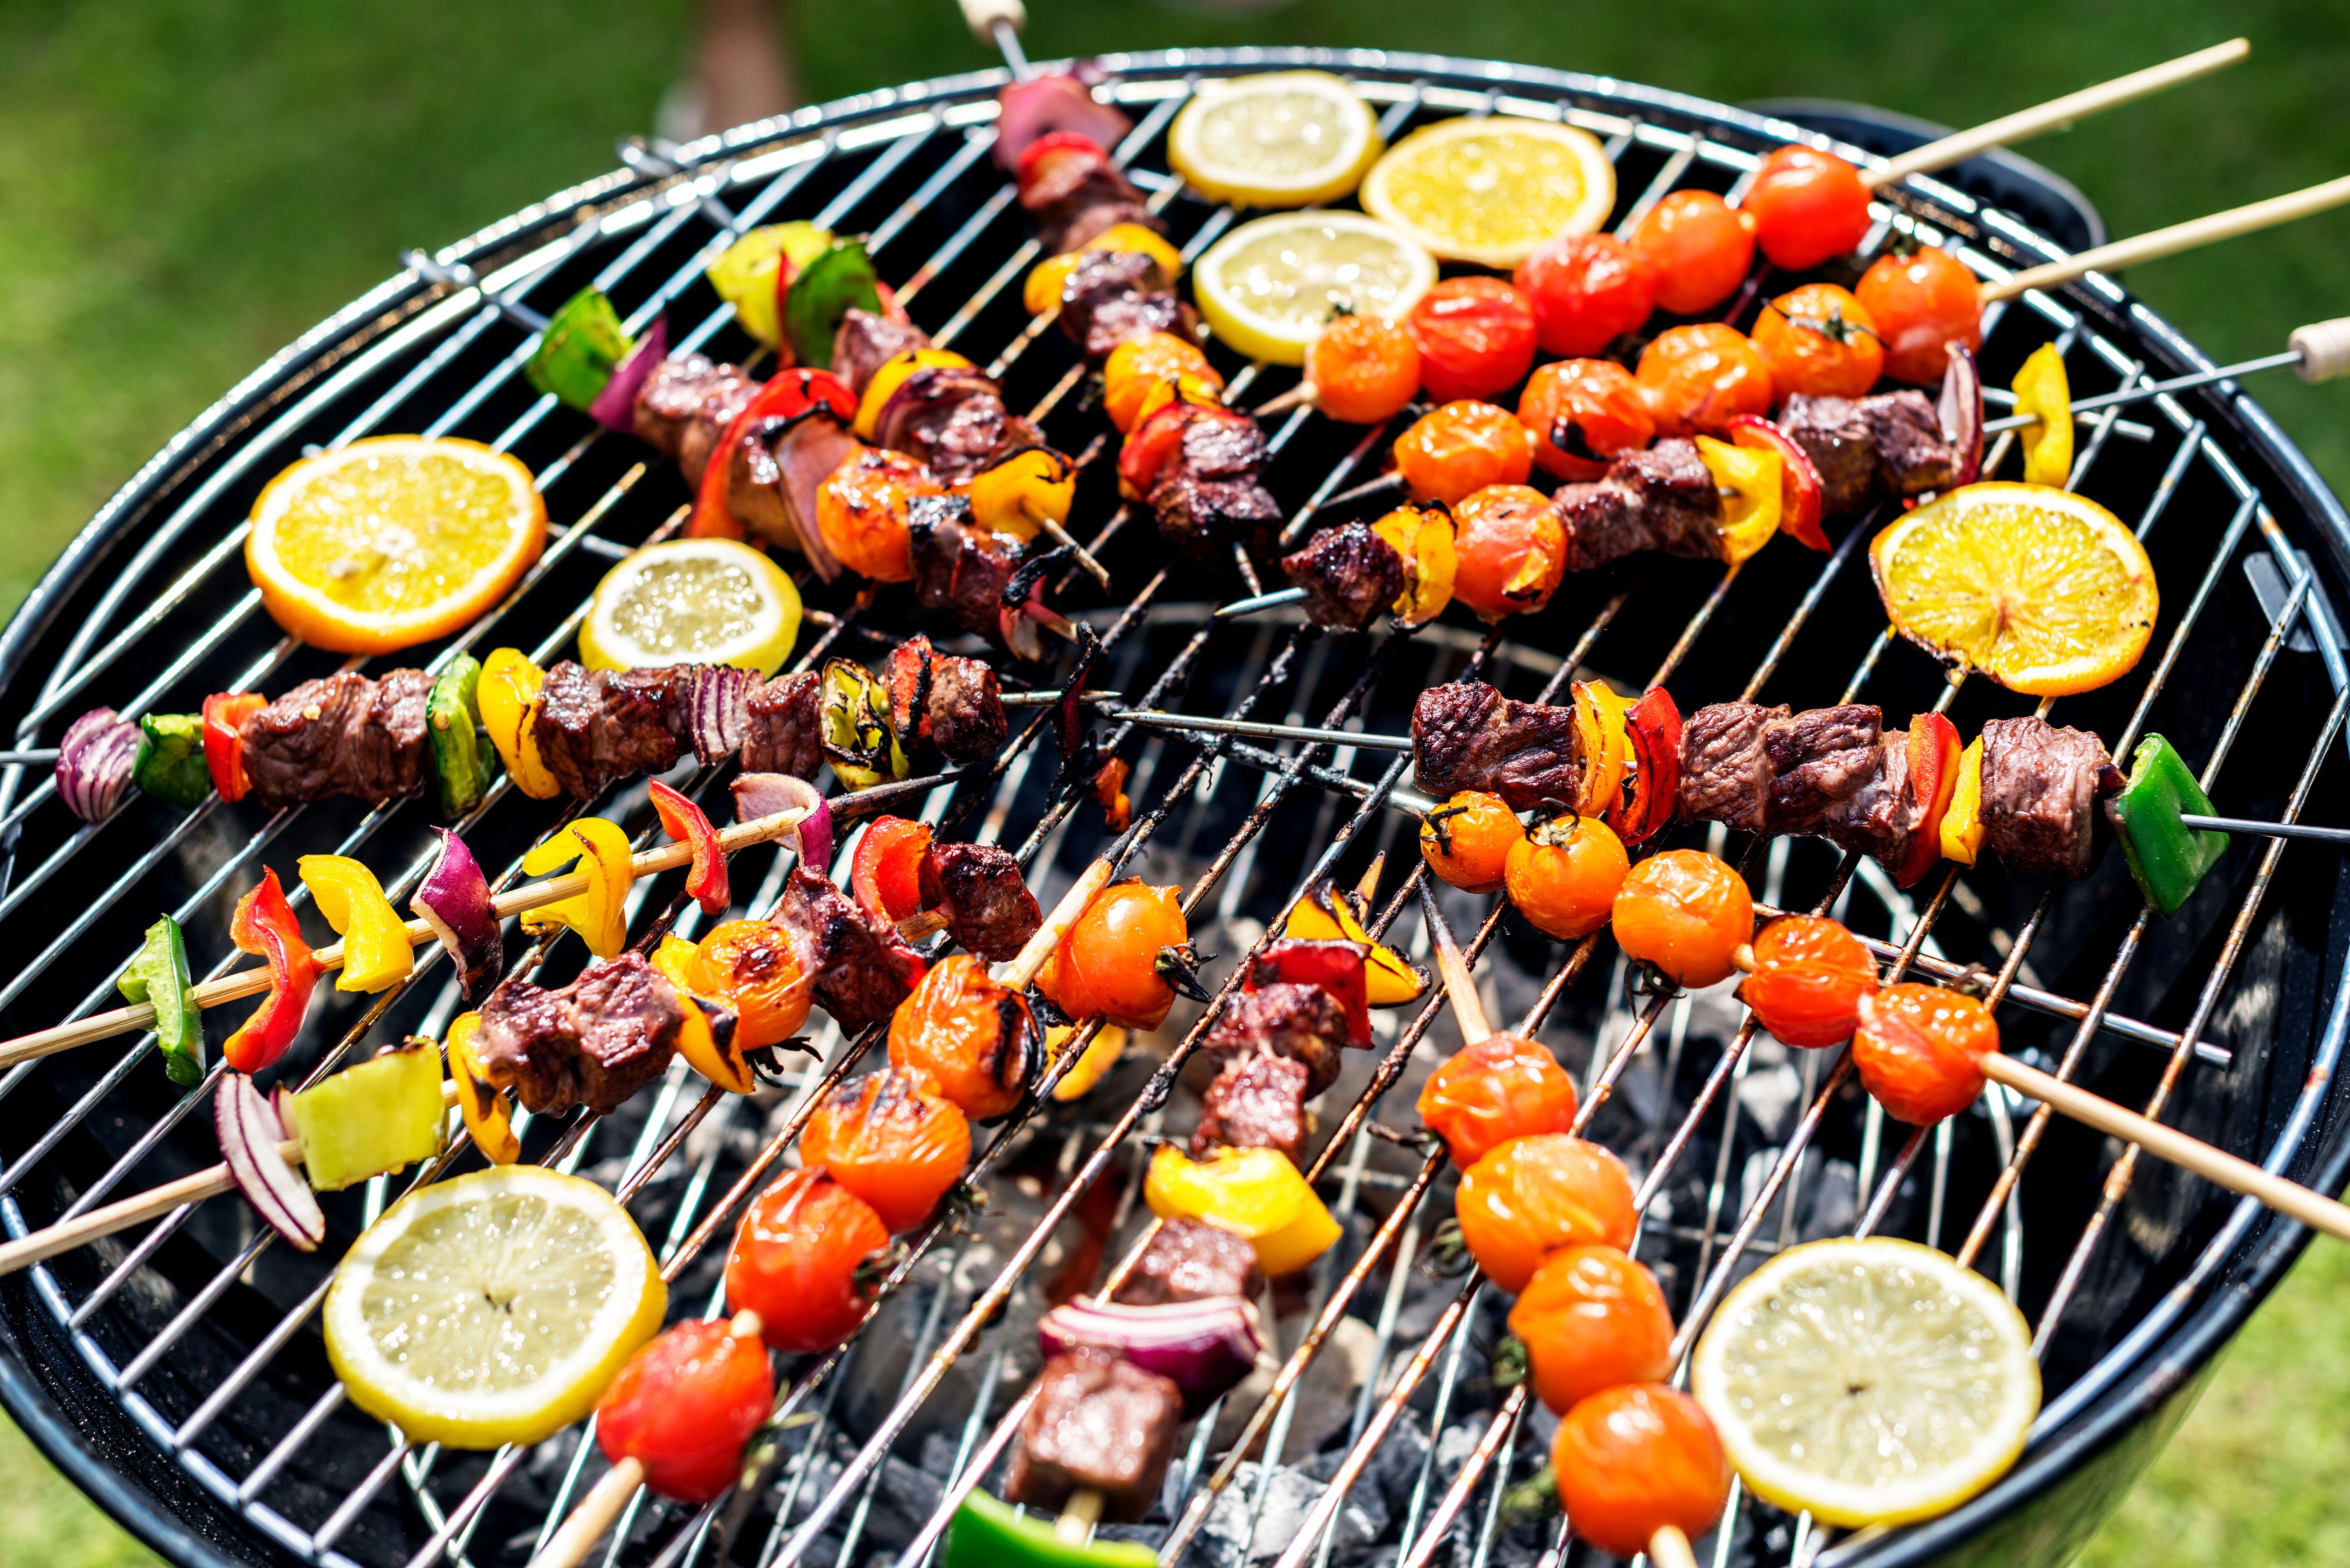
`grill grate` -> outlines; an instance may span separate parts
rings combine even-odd
[[[1388,731],[1424,685],[1472,673],[1546,698],[1579,671],[1675,683],[1680,699],[1856,697],[1980,718],[2020,707],[1896,648],[1854,557],[1864,522],[1824,561],[1779,545],[1732,576],[1660,560],[1571,583],[1534,626],[1331,640],[1276,617],[1232,626],[1163,592],[1207,594],[1112,497],[1082,367],[1016,300],[1035,247],[991,167],[993,74],[885,92],[693,149],[624,148],[628,167],[412,266],[255,373],[103,512],[10,628],[0,711],[27,745],[102,699],[127,711],[323,673],[328,662],[273,633],[234,571],[251,494],[303,446],[405,428],[482,438],[528,461],[561,528],[523,586],[441,655],[536,637],[541,660],[566,648],[604,562],[681,525],[679,482],[629,442],[584,436],[519,379],[541,313],[592,280],[638,328],[666,310],[690,348],[747,352],[700,271],[735,232],[785,216],[859,230],[918,318],[957,341],[1088,462],[1078,510],[1131,600],[1094,609],[1115,688],[1194,711]],[[2249,1285],[2218,1321],[2223,1334],[2297,1249],[2296,1233],[2168,1172],[2114,1176],[2095,1140],[1990,1093],[1980,1115],[1889,1144],[1839,1057],[1777,1048],[1721,997],[1639,997],[1589,940],[1566,954],[1448,889],[1479,976],[1584,1074],[1586,1122],[1642,1173],[1643,1253],[1694,1322],[1752,1258],[1825,1231],[1897,1229],[1981,1260],[2038,1319],[2052,1397],[2019,1472],[1952,1518],[1821,1559],[1916,1560],[2007,1513],[2146,1410],[2181,1374],[2149,1353],[2209,1322],[2218,1282]],[[310,1328],[328,1263],[286,1255],[238,1205],[178,1210],[135,1240],[56,1260],[0,1291],[12,1356],[0,1392],[41,1433],[70,1405],[145,1490],[114,1494],[173,1555],[357,1564],[521,1563],[586,1489],[593,1446],[576,1436],[486,1457],[410,1448],[347,1408]],[[1449,1191],[1441,1167],[1375,1136],[1443,1005],[1434,995],[1329,1094],[1315,1175],[1349,1231],[1279,1332],[1280,1376],[1197,1428],[1151,1539],[1217,1563],[1529,1560],[1565,1542],[1505,1519],[1503,1492],[1539,1463],[1544,1417],[1484,1380],[1485,1292],[1414,1277]],[[1873,866],[1783,840],[1742,849],[1770,906],[1832,909],[1906,964],[1944,979],[1981,958],[2008,1005],[2009,1048],[2132,1102],[2175,1106],[2195,1129],[2292,1173],[2334,1169],[2345,927],[2332,861],[2274,842],[2175,923],[2151,923],[2115,873],[2033,898],[1991,867],[1902,895]],[[1024,1413],[1022,1331],[1070,1240],[1131,1249],[1144,1138],[1160,1132],[1210,1015],[1080,1105],[1014,1116],[989,1138],[973,1172],[1006,1208],[972,1231],[920,1234],[868,1331],[787,1385],[784,1451],[732,1511],[633,1504],[604,1561],[922,1564],[962,1490],[989,1476]],[[2087,416],[2073,483],[2135,519],[2174,596],[2159,657],[2062,715],[2124,741],[2158,722],[2247,814],[2303,811],[2350,703],[2342,653],[2313,616],[2316,669],[2285,642],[2321,588],[2293,546],[2338,572],[2350,525],[2260,411],[2223,385]],[[150,909],[169,907],[229,970],[228,905],[266,857],[314,846],[368,856],[403,899],[431,859],[420,809],[153,810],[70,831],[50,784],[0,774],[0,929],[32,957],[0,990],[11,1032],[98,1010]],[[1211,950],[1235,954],[1311,878],[1409,850],[1401,758],[1363,774],[1351,752],[1141,736],[1128,790],[1144,810],[1107,852],[1155,880],[1177,879]],[[1199,78],[1292,62],[1347,70],[1397,131],[1460,111],[1562,116],[1601,136],[1628,195],[1623,223],[1678,185],[1737,192],[1773,128],[1692,99],[1555,73],[1385,56],[1239,52],[1109,61],[1138,129],[1120,151],[1191,256],[1234,221],[1184,194],[1162,163],[1163,128]],[[635,1207],[685,1309],[716,1308],[714,1253],[821,1094],[871,1050],[829,1027],[776,1105],[691,1092],[682,1064],[639,1106],[525,1130],[531,1156],[605,1180]],[[17,1233],[210,1160],[209,1133],[150,1068],[152,1039],[17,1064],[0,1077],[0,1219]],[[2159,321],[2097,279],[2061,301],[2031,295],[1985,319],[1992,371],[2054,338],[2083,392],[2208,368]],[[1017,848],[1047,898],[1105,845],[1036,756],[1040,714],[983,779],[919,795],[923,816]],[[1376,468],[1382,431],[1353,435],[1298,410],[1274,430],[1271,479],[1299,535]],[[1865,250],[1908,233],[1945,241],[1988,275],[2049,254],[2007,219],[1922,181],[1885,207]],[[360,1004],[326,996],[306,1077],[328,1073],[364,1039],[444,1027],[456,996],[427,949],[418,981]],[[1809,1561],[1825,1543],[1801,1521],[1745,1506],[1713,1548],[1716,1563]],[[499,784],[464,830],[505,878],[548,824]],[[806,659],[867,649],[890,602],[833,604]],[[2265,551],[2292,588],[2273,619],[2260,613],[2239,566]],[[381,1180],[328,1205],[345,1239],[393,1196]],[[789,861],[754,850],[737,874],[771,905]],[[1414,867],[1378,919],[1418,945]],[[632,930],[701,919],[636,889]],[[1355,1370],[1336,1417],[1307,1404],[1339,1362]],[[566,974],[577,955],[540,945],[516,965]],[[1290,373],[1232,366],[1234,400]],[[588,808],[644,823],[640,787]]]

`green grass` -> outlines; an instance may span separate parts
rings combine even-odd
[[[686,0],[387,0],[363,6],[289,0],[131,0],[77,7],[0,0],[0,594],[11,607],[88,514],[172,432],[285,341],[393,269],[401,246],[442,243],[611,163],[611,139],[646,126],[685,48]],[[1256,14],[1098,0],[1033,0],[1038,55],[1182,44],[1298,43],[1376,47],[1516,59],[1627,77],[1722,99],[1804,95],[1866,99],[1960,125],[2241,32],[2256,45],[2253,63],[2030,148],[2092,195],[2121,234],[2350,171],[2350,125],[2337,86],[2350,72],[2350,23],[2336,0],[1984,0],[1961,7],[1802,0],[1738,8],[1690,0],[1610,5],[1534,0],[1454,6],[1420,0],[1311,0]],[[2245,1333],[2197,1413],[2087,1560],[2118,1565],[2334,1563],[2350,1559],[2350,1516],[2332,1484],[2350,1471],[2350,1315],[2339,1311],[2350,1254],[2322,1246]],[[2129,281],[2211,352],[2230,358],[2275,349],[2293,324],[2350,311],[2350,213],[2141,268]],[[793,6],[803,79],[816,98],[991,63],[941,0]],[[0,1429],[0,1568],[116,1563],[143,1557],[11,1433]],[[2340,488],[2350,484],[2350,390],[2270,378],[2260,394]]]

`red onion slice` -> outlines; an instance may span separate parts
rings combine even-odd
[[[629,433],[634,429],[634,407],[638,392],[652,369],[667,357],[666,317],[656,319],[590,404],[588,412],[600,423],[616,431]]]
[[[224,1073],[213,1096],[215,1130],[224,1158],[238,1189],[264,1220],[299,1251],[313,1251],[327,1235],[324,1215],[305,1176],[287,1160],[282,1149],[286,1135],[278,1113],[244,1074]]]
[[[711,766],[732,756],[741,747],[747,725],[746,695],[758,679],[753,670],[726,666],[696,666],[693,672],[689,701],[691,734],[698,761]]]
[[[1049,133],[1066,131],[1086,136],[1106,150],[1114,150],[1134,123],[1118,109],[1095,99],[1087,82],[1074,73],[1040,74],[1000,89],[998,132],[992,156],[1000,168],[1012,171],[1025,148]]]
[[[58,797],[76,816],[86,823],[97,824],[111,815],[129,790],[140,741],[139,725],[123,720],[112,708],[99,707],[77,718],[62,738],[54,771]]]
[[[808,813],[795,829],[778,836],[777,841],[793,844],[803,864],[825,875],[832,858],[834,826],[828,804],[812,784],[787,774],[753,773],[739,775],[733,784],[738,824],[796,809]]]
[[[503,929],[485,877],[463,840],[451,829],[435,828],[442,839],[441,854],[410,903],[411,910],[430,925],[456,966],[465,1004],[475,1005],[496,985],[503,969]]]
[[[1045,1314],[1039,1324],[1040,1346],[1047,1358],[1083,1345],[1106,1350],[1144,1369],[1171,1378],[1184,1393],[1187,1417],[1194,1417],[1250,1374],[1263,1347],[1254,1304],[1236,1296],[1153,1305],[1127,1305],[1080,1296]]]
[[[1956,341],[1949,345],[1949,360],[1938,400],[1938,417],[1944,438],[1960,451],[1959,470],[1951,489],[1973,483],[1980,474],[1984,441],[1984,409],[1981,374],[1972,351]]]

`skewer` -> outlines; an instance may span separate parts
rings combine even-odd
[[[1107,591],[1111,586],[1110,575],[1085,545],[1068,533],[1062,524],[1044,513],[1024,505],[1023,514],[1058,545],[1071,550],[1076,562]]]
[[[2350,176],[2344,176],[2293,192],[2240,206],[2077,253],[2064,260],[2025,269],[2002,281],[1983,284],[1980,298],[1987,305],[2033,291],[2053,289],[2094,271],[2111,272],[2141,262],[2171,255],[2221,240],[2274,226],[2350,202]]]
[[[960,0],[962,11],[969,26],[981,42],[995,44],[1016,80],[1027,80],[1036,74],[1019,40],[1019,32],[1024,27],[1026,16],[1023,0]]]
[[[1292,741],[1396,752],[1410,752],[1414,743],[1409,736],[1390,736],[1263,722],[1201,717],[1154,710],[1138,710],[1105,703],[1101,709],[1102,716],[1114,722],[1188,733],[1228,734],[1274,741]]]
[[[2350,370],[2350,317],[2340,317],[2295,328],[2287,350],[2165,380],[2124,388],[2073,401],[2069,406],[2074,414],[2133,403],[2275,369],[2293,368],[2301,379],[2311,384],[2330,380]],[[2032,416],[2014,415],[1986,421],[1985,434],[1995,434],[2036,423]]]

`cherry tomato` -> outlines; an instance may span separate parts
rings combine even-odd
[[[1877,381],[1886,358],[1872,316],[1851,293],[1831,283],[1813,283],[1803,286],[1766,304],[1755,326],[1752,342],[1770,374],[1774,401],[1794,395],[1856,398],[1866,394]]]
[[[1419,352],[1421,381],[1430,398],[1441,400],[1491,398],[1523,379],[1531,366],[1537,338],[1534,312],[1519,291],[1499,278],[1466,275],[1438,282],[1410,311],[1407,327]]]
[[[1855,168],[1838,156],[1807,147],[1782,146],[1765,158],[1740,206],[1752,219],[1755,242],[1773,265],[1792,271],[1808,270],[1833,257],[1851,253],[1861,242],[1870,224],[1868,189]]]
[[[1219,396],[1225,383],[1198,345],[1173,333],[1152,332],[1121,342],[1106,361],[1103,373],[1103,405],[1115,428],[1122,433],[1130,430],[1140,413],[1145,397],[1161,382],[1174,380],[1186,389],[1210,399]]]
[[[1948,365],[1948,344],[1956,340],[1972,350],[1981,347],[1981,284],[1965,265],[1942,249],[1928,246],[1907,257],[1883,255],[1865,272],[1855,290],[1857,298],[1873,318],[1886,352],[1884,373],[1895,380],[1922,385],[1939,382]]]
[[[983,962],[972,954],[957,952],[931,966],[912,993],[891,1015],[888,1050],[893,1067],[921,1070],[932,1076],[942,1093],[969,1117],[985,1122],[1014,1110],[1043,1064],[1042,1035],[1024,996],[990,978]]]
[[[1741,984],[1739,995],[1773,1038],[1794,1046],[1816,1047],[1837,1044],[1854,1033],[1859,1001],[1877,989],[1875,961],[1858,939],[1836,921],[1813,916],[1789,916],[1772,921],[1753,939],[1753,972]]]
[[[930,1218],[941,1199],[962,1178],[972,1152],[969,1125],[963,1111],[942,1093],[937,1079],[924,1068],[893,1067],[842,1085],[816,1106],[805,1126],[800,1145],[803,1163],[820,1168],[868,1203],[893,1234],[913,1230]]]
[[[1719,193],[1687,189],[1667,194],[1643,216],[1629,239],[1630,246],[1652,270],[1656,305],[1671,313],[1685,316],[1701,313],[1727,299],[1744,282],[1754,249],[1752,216],[1732,210]]]
[[[1315,388],[1315,405],[1331,418],[1348,423],[1375,424],[1395,416],[1418,394],[1423,371],[1419,348],[1409,330],[1388,318],[1369,313],[1339,316],[1306,349],[1304,377]]]
[[[733,1335],[725,1321],[681,1321],[638,1350],[607,1387],[597,1407],[597,1440],[609,1461],[635,1459],[644,1467],[646,1484],[664,1498],[693,1504],[711,1502],[733,1484],[741,1472],[743,1446],[768,1418],[775,1388],[768,1355],[756,1338]]]
[[[1446,403],[1416,421],[1394,443],[1397,468],[1417,497],[1455,504],[1475,491],[1494,484],[1523,484],[1532,472],[1532,449],[1528,432],[1508,410],[1488,403],[1464,400]]]
[[[1453,596],[1489,622],[1543,608],[1560,584],[1565,571],[1565,538],[1564,528],[1543,493],[1521,483],[1484,486],[1461,499],[1454,507],[1456,562]]]
[[[1518,268],[1513,280],[1534,311],[1541,348],[1565,358],[1598,356],[1620,337],[1638,330],[1654,308],[1656,283],[1651,267],[1630,245],[1610,234],[1561,235],[1543,244]]]
[[[1511,846],[1523,836],[1524,828],[1499,795],[1462,790],[1425,819],[1419,835],[1423,857],[1431,871],[1444,882],[1468,892],[1484,894],[1501,890],[1505,881],[1505,860]]]
[[[1647,397],[1659,436],[1679,436],[1723,431],[1739,415],[1764,415],[1773,404],[1770,369],[1747,337],[1721,324],[1699,323],[1669,328],[1648,346],[1638,361],[1637,377]]]
[[[1711,1421],[1693,1398],[1658,1382],[1610,1387],[1578,1403],[1562,1419],[1553,1445],[1553,1462],[1563,1508],[1574,1531],[1605,1552],[1627,1560],[1647,1551],[1652,1535],[1668,1525],[1696,1540],[1713,1528],[1727,1502],[1732,1472]]]
[[[1489,1151],[1461,1175],[1456,1199],[1456,1215],[1464,1241],[1476,1262],[1501,1289],[1513,1294],[1523,1290],[1547,1255],[1570,1246],[1595,1245],[1627,1249],[1637,1220],[1632,1184],[1621,1161],[1605,1147],[1565,1134],[1549,1133],[1516,1138]]]
[[[895,924],[920,912],[920,868],[931,839],[931,829],[924,823],[884,815],[872,822],[860,837],[851,863],[851,890],[860,906]]]
[[[817,497],[817,526],[825,543],[847,567],[879,583],[899,583],[912,579],[911,545],[908,522],[911,502],[920,497],[944,494],[945,490],[920,460],[893,451],[866,445],[846,459],[820,486]]]
[[[776,922],[742,919],[720,923],[702,938],[687,968],[693,992],[721,1002],[737,1015],[735,1044],[744,1052],[783,1043],[803,1027],[809,1011],[813,977],[803,964],[789,932]]]
[[[1573,1247],[1547,1257],[1521,1294],[1508,1315],[1509,1329],[1526,1345],[1533,1389],[1546,1407],[1562,1416],[1589,1396],[1619,1385],[1660,1382],[1670,1376],[1674,1364],[1670,1350],[1674,1329],[1670,1311],[1651,1272],[1621,1251],[1604,1247]]]
[[[1655,438],[1656,423],[1639,381],[1623,367],[1607,359],[1581,358],[1547,363],[1535,370],[1521,398],[1517,417],[1534,442],[1534,461],[1546,472],[1568,481],[1591,481],[1603,477],[1611,460],[1622,452],[1645,447]]]
[[[1617,835],[1597,817],[1567,815],[1536,826],[1510,848],[1505,866],[1505,886],[1512,903],[1528,921],[1548,935],[1575,941],[1607,924],[1630,867],[1627,855]]]
[[[1098,1016],[1130,1029],[1151,1030],[1163,1022],[1175,994],[1155,970],[1159,952],[1189,940],[1178,888],[1147,888],[1137,879],[1112,885],[1095,898],[1047,961],[1036,981],[1043,993],[1073,1020]]]
[[[1444,1139],[1454,1165],[1465,1170],[1503,1143],[1538,1134],[1568,1132],[1578,1105],[1573,1080],[1549,1049],[1524,1036],[1503,1033],[1465,1046],[1434,1070],[1415,1106],[1424,1124]]]
[[[1980,1096],[1986,1083],[1980,1061],[2000,1048],[1997,1023],[1981,1002],[1960,993],[1917,982],[1904,982],[1863,997],[1857,1010],[1858,1028],[1853,1039],[1853,1057],[1864,1087],[1895,1119],[1915,1126],[1929,1126],[1961,1112]]]
[[[1733,972],[1735,950],[1751,940],[1753,919],[1751,896],[1744,882],[1726,862],[1700,851],[1676,848],[1651,857],[1631,870],[1616,898],[1612,915],[1616,938],[1627,958],[1654,967],[1677,984],[1695,988],[1714,984]]]
[[[847,1340],[865,1316],[871,1297],[858,1274],[868,1259],[889,1246],[888,1229],[868,1203],[818,1168],[804,1168],[788,1173],[759,1196],[745,1211],[729,1252],[724,1273],[727,1298],[736,1309],[757,1312],[767,1345],[792,1355],[827,1352]]]

